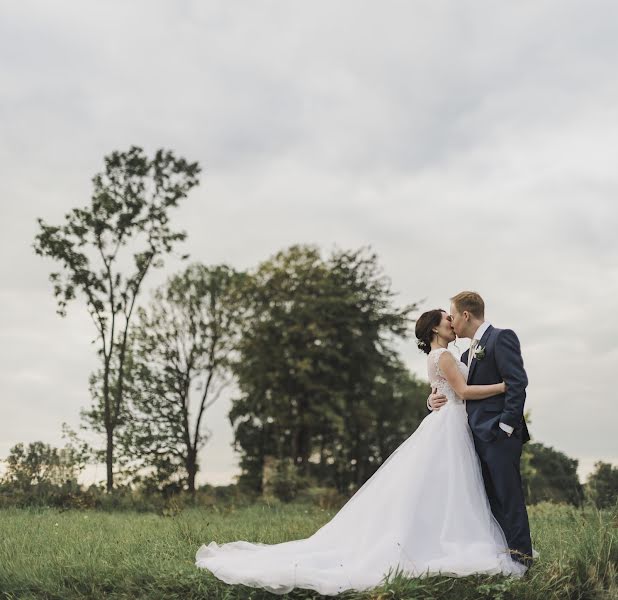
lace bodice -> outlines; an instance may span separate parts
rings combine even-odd
[[[463,400],[459,398],[444,376],[438,364],[439,359],[442,353],[451,351],[445,348],[440,348],[431,351],[428,356],[428,376],[431,387],[437,389],[438,393],[444,394],[450,402],[462,404]],[[468,367],[460,359],[453,355],[457,364],[465,379],[467,379],[468,373]]]

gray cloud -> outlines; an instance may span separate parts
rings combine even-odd
[[[57,223],[70,208],[88,202],[91,176],[101,168],[103,154],[136,143],[148,148],[170,147],[204,166],[202,183],[176,214],[175,222],[189,232],[187,248],[195,259],[249,267],[292,242],[317,243],[325,249],[372,244],[404,303],[427,297],[424,307],[447,306],[450,295],[464,288],[478,289],[486,297],[491,321],[519,332],[530,377],[529,400],[535,437],[580,459],[585,473],[595,458],[618,461],[618,447],[612,425],[618,415],[613,399],[618,327],[611,313],[618,291],[618,210],[615,204],[618,180],[613,162],[618,150],[618,85],[613,74],[618,52],[614,29],[618,7],[609,1],[515,3],[441,1],[423,4],[403,2],[209,2],[26,2],[0,7],[0,50],[3,78],[0,208],[1,289],[0,294],[0,374],[5,410],[0,429],[0,456],[17,441],[58,441],[61,421],[77,424],[79,408],[87,404],[87,377],[97,362],[90,342],[93,331],[83,307],[76,303],[65,320],[57,317],[47,277],[51,266],[31,252],[36,216]],[[229,398],[210,409],[213,437],[204,453],[204,478],[223,482],[235,469],[226,414]],[[424,359],[410,341],[400,347],[410,367],[424,377]],[[152,287],[179,266],[173,258],[148,281]]]

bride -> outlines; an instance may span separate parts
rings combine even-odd
[[[456,338],[448,314],[438,309],[421,314],[415,329],[419,347],[427,354],[428,374],[431,386],[446,396],[447,402],[443,408],[428,415],[419,426],[388,458],[328,523],[307,538],[270,545],[239,540],[218,545],[214,540],[197,550],[195,566],[207,569],[223,582],[264,588],[276,594],[284,594],[296,587],[315,590],[324,595],[335,595],[346,590],[363,591],[384,583],[390,573],[397,571],[410,578],[432,575],[464,576],[477,573],[521,576],[527,568],[511,558],[503,532],[492,514],[485,491],[480,465],[469,426],[464,401],[480,400],[504,392],[505,384],[467,385],[467,366],[453,356],[446,346]]]

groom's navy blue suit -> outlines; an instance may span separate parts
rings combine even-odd
[[[513,558],[527,564],[531,563],[532,550],[529,526],[520,473],[520,460],[523,444],[530,438],[523,414],[528,379],[523,364],[519,341],[515,333],[508,329],[498,329],[490,325],[481,338],[476,354],[483,348],[484,356],[478,359],[474,356],[470,365],[467,384],[472,385],[485,385],[506,382],[506,392],[486,399],[466,402],[469,423],[478,455],[480,459],[485,487],[492,511],[504,532],[510,549],[515,552]],[[510,425],[514,430],[511,436],[499,427],[500,422]],[[461,357],[462,362],[468,363],[468,350]]]

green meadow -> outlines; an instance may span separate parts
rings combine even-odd
[[[299,503],[270,505],[259,503],[241,509],[232,506],[186,509],[163,516],[151,513],[37,509],[6,509],[0,511],[0,598],[21,600],[39,598],[64,600],[88,598],[147,599],[252,599],[280,597],[258,589],[241,586],[229,586],[219,581],[208,572],[194,567],[194,553],[201,544],[214,540],[220,543],[240,539],[273,543],[306,537],[331,518],[335,511]],[[413,580],[397,577],[380,587],[365,593],[346,592],[338,597],[349,599],[523,599],[618,599],[617,567],[618,551],[618,516],[615,512],[573,508],[561,505],[541,504],[529,508],[534,544],[541,556],[526,578],[519,581],[501,577],[431,578]],[[320,594],[307,590],[296,589],[284,598],[318,598]]]

